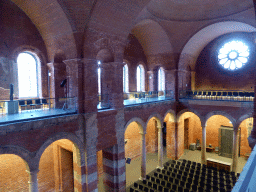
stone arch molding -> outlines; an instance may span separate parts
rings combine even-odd
[[[125,124],[124,135],[126,131],[128,126],[129,126],[130,123],[135,122],[138,124],[139,124],[140,132],[146,134],[146,126],[145,122],[141,119],[137,117],[135,117],[131,119]]]
[[[217,115],[221,115],[225,117],[230,120],[234,128],[235,128],[236,123],[236,119],[234,117],[227,113],[222,111],[215,111],[211,112],[207,114],[205,119],[206,119],[204,126],[205,125],[206,127],[207,123],[207,122],[212,116]]]
[[[198,57],[200,53],[206,45],[216,38],[222,35],[234,32],[256,32],[256,28],[248,24],[240,22],[234,21],[224,21],[226,22],[221,22],[215,23],[204,28],[197,32],[186,44],[183,49],[181,53],[179,62],[178,67],[180,69],[185,69],[188,65],[190,66],[192,71],[196,70],[195,69],[195,65]]]
[[[196,111],[192,109],[185,109],[181,110],[179,113],[178,111],[177,117],[177,121],[179,121],[181,116],[182,115],[186,112],[191,112],[198,116],[201,122],[201,126],[203,127],[204,126],[206,121],[205,120],[206,118]]]
[[[47,147],[51,145],[54,142],[63,139],[67,139],[74,143],[77,147],[78,148],[81,155],[81,158],[85,152],[84,153],[83,147],[83,143],[72,133],[68,133],[62,132],[54,135],[47,139],[44,143],[39,149],[36,153],[34,160],[35,165],[38,169],[41,157]],[[83,162],[80,163],[83,164]],[[82,162],[82,157],[81,160]]]

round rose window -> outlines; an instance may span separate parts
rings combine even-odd
[[[241,41],[236,41],[234,40],[224,44],[219,50],[218,55],[218,61],[220,65],[226,69],[231,70],[236,70],[243,67],[248,61],[250,52],[249,53],[249,48],[246,44]]]

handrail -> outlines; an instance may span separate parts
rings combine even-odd
[[[0,112],[2,112],[2,114],[13,114],[21,112],[36,110],[41,110],[60,109],[77,112],[77,98],[75,97],[61,97],[59,98],[31,98],[8,100],[0,100]]]
[[[187,99],[199,99],[218,100],[222,100],[241,101],[253,101],[254,99],[254,92],[242,91],[224,90],[218,90],[220,91],[212,90],[194,90],[196,91],[188,90],[184,90],[179,92],[179,98],[182,99],[182,98]]]
[[[142,103],[153,102],[164,100],[170,100],[174,98],[174,95],[172,90],[166,90],[164,91],[156,91],[138,92],[133,92],[123,93],[124,99],[124,105],[129,105]]]

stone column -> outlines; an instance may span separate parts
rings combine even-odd
[[[145,134],[147,133],[144,133],[140,132],[142,141],[142,149],[141,164],[141,173],[140,180],[144,180],[146,177],[146,143]]]
[[[194,91],[195,91],[195,76],[196,72],[195,71],[191,71],[191,90]]]
[[[163,169],[163,140],[162,127],[157,127],[158,129],[158,168]]]
[[[201,152],[201,162],[202,164],[206,164],[206,126],[203,126],[202,129],[202,137]]]
[[[28,181],[29,185],[29,192],[38,192],[38,185],[37,174],[39,170],[31,170],[26,172],[30,173],[29,174],[29,183]]]
[[[238,127],[234,127],[233,138],[233,157],[232,170],[233,172],[237,172],[238,156],[238,147],[239,149],[238,142],[238,129],[239,129]]]

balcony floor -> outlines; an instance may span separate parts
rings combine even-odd
[[[13,123],[23,121],[39,119],[44,118],[55,116],[65,115],[77,113],[76,112],[75,110],[71,110],[65,109],[66,110],[60,109],[44,109],[46,110],[40,109],[36,109],[34,110],[25,110],[21,112],[14,114],[0,114],[0,125],[5,124]]]
[[[171,100],[171,98],[163,96],[158,96],[160,97],[150,98],[134,99],[130,99],[124,100],[124,104],[125,106],[128,105],[132,105],[144,103],[147,103],[160,101]]]

